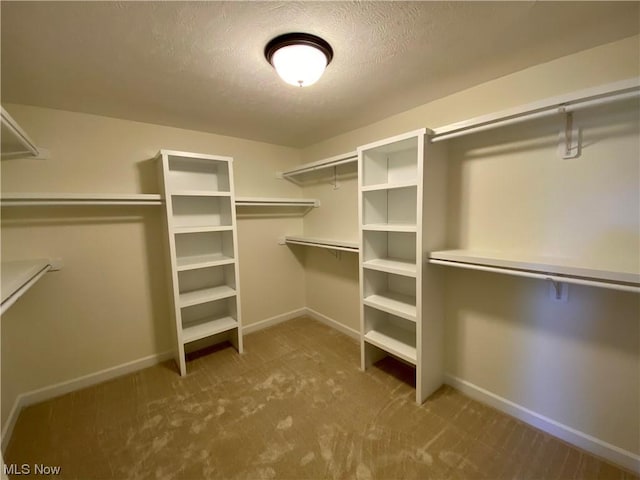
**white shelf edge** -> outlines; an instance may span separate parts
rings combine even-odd
[[[285,178],[295,181],[295,176],[311,172],[349,163],[357,162],[358,158],[357,151],[352,151],[331,157],[313,162],[306,163],[296,168],[281,172],[277,174],[278,177]]]
[[[230,197],[232,192],[226,191],[221,191],[199,190],[171,190],[171,197],[177,196],[188,197]]]
[[[54,206],[77,205],[163,205],[163,200],[160,194],[120,194],[86,193],[3,193],[0,202],[1,206]]]
[[[417,187],[417,181],[412,181],[392,183],[380,184],[362,186],[360,191],[365,192],[372,191],[387,190],[404,188]]]
[[[204,338],[238,328],[238,322],[230,316],[220,317],[221,318],[204,319],[193,324],[188,324],[182,328],[182,343],[185,344]]]
[[[417,232],[417,226],[413,224],[362,224],[362,230],[366,231],[401,232],[412,233]]]
[[[366,269],[373,270],[415,278],[417,275],[417,265],[411,262],[391,259],[371,259],[373,260],[364,261],[362,265]]]
[[[203,268],[222,266],[232,264],[236,261],[234,258],[221,255],[210,255],[205,255],[178,257],[176,259],[176,271],[185,271]]]
[[[281,198],[259,197],[236,197],[235,200],[236,207],[249,206],[263,206],[267,207],[271,206],[276,207],[288,207],[286,206],[295,207],[303,207],[312,208],[319,207],[320,201],[316,199],[300,198]]]
[[[289,244],[293,244],[337,250],[351,252],[359,252],[359,244],[354,242],[341,241],[341,240],[324,239],[300,236],[284,236],[284,243]]]
[[[415,323],[417,319],[417,310],[415,304],[415,298],[412,303],[405,301],[409,298],[403,295],[393,294],[389,292],[384,292],[386,293],[370,295],[363,299],[363,304],[368,306],[385,312]]]
[[[415,346],[410,345],[402,341],[387,333],[377,330],[371,330],[364,335],[364,341],[406,361],[414,365],[417,363],[417,355]]]
[[[512,257],[496,255],[492,257],[487,254],[469,250],[448,250],[431,252],[429,262],[433,264],[460,268],[477,270],[552,281],[562,283],[570,283],[633,292],[640,292],[640,274],[629,272],[597,269],[560,263],[555,264],[542,257],[536,259],[526,258],[519,259]]]
[[[4,159],[33,158],[41,156],[41,151],[30,138],[27,134],[3,107],[0,107],[0,119],[2,126],[6,127],[6,128],[9,133],[11,138],[16,140],[25,150],[6,152],[2,152],[1,157]]]
[[[173,227],[170,233],[175,234],[202,233],[211,232],[232,231],[234,227],[230,226],[208,226],[185,226]]]
[[[41,278],[44,274],[53,269],[55,263],[48,259],[32,259],[34,260],[12,261],[3,262],[0,265],[2,276],[2,302],[0,308],[0,314],[3,314]],[[58,265],[57,269],[61,268]]]
[[[640,93],[640,76],[628,79],[582,90],[552,97],[539,101],[457,122],[433,129],[431,141],[436,141],[467,133],[473,133],[482,129],[496,128],[511,122],[530,119],[539,116],[570,111],[573,105],[578,105],[582,102],[591,102],[608,97],[632,92],[636,94]]]
[[[235,296],[237,293],[235,289],[227,285],[219,286],[186,292],[179,295],[179,304],[180,308],[183,308],[223,299]]]

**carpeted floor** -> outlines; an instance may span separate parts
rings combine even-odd
[[[444,386],[421,406],[415,405],[411,370],[389,358],[366,372],[359,371],[359,347],[356,341],[311,319],[301,318],[244,337],[246,354],[238,355],[232,347],[218,348],[188,362],[189,376],[180,378],[171,362],[24,409],[19,418],[5,456],[6,463],[27,464],[33,473],[35,464],[61,467],[59,478],[96,479],[164,478],[169,479],[403,479],[578,479],[597,478],[618,479],[635,477]]]

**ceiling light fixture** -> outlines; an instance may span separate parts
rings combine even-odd
[[[326,67],[331,61],[333,57],[333,51],[330,45],[322,38],[306,33],[288,33],[274,38],[266,45],[264,53],[267,60],[275,69],[278,74],[286,83],[296,86],[304,87],[314,84],[322,75]]]

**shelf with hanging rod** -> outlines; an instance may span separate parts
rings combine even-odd
[[[613,267],[603,264],[597,264],[565,258],[556,258],[545,256],[519,255],[496,252],[490,252],[471,250],[446,250],[430,252],[428,263],[452,267],[484,271],[538,279],[549,280],[555,283],[567,283],[640,293],[640,271],[629,268],[634,262],[627,262],[626,266],[619,266]]]
[[[162,205],[163,201],[160,194],[117,194],[95,193],[3,193],[0,199],[0,205],[4,207],[11,206],[63,206],[86,205]]]
[[[28,135],[3,107],[0,107],[1,143],[1,159],[35,158],[42,159],[47,158],[47,153],[44,149],[38,148]]]
[[[1,299],[0,314],[4,314],[10,307],[32,287],[49,271],[56,271],[62,269],[62,261],[58,259],[51,259],[42,258],[36,259],[9,261],[4,261],[0,264],[1,290]]]
[[[313,208],[321,206],[319,200],[306,198],[280,198],[258,197],[236,197],[235,202],[236,207],[249,206],[272,207],[302,207]]]
[[[437,142],[469,134],[480,132],[526,121],[558,114],[566,114],[582,109],[619,101],[640,97],[640,76],[629,79],[553,97],[540,101],[506,110],[477,117],[433,129],[433,134],[430,139],[431,142]]]
[[[357,163],[358,157],[356,151],[346,153],[313,162],[307,163],[293,169],[276,173],[277,178],[284,178],[300,185],[304,184],[308,179],[312,175],[319,171],[328,169],[342,165]]]
[[[286,236],[280,239],[280,244],[288,244],[299,245],[323,248],[332,250],[352,252],[359,252],[359,244],[355,242],[352,242],[322,238],[318,238],[301,236]]]

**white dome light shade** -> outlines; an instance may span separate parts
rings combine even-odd
[[[281,78],[287,83],[294,86],[305,87],[317,82],[332,59],[333,53],[331,46],[324,40],[311,34],[301,33],[288,33],[272,39],[265,48],[265,57],[274,67]]]
[[[296,86],[304,87],[309,86],[317,82],[324,72],[327,65],[327,58],[321,51],[312,46],[300,44],[286,46],[279,49],[273,54],[271,62],[280,77],[287,83]]]

